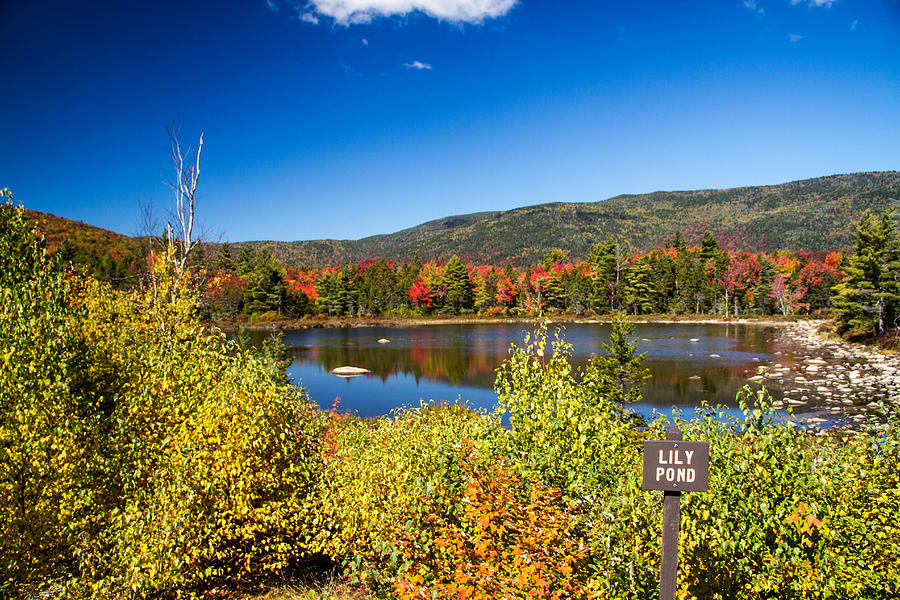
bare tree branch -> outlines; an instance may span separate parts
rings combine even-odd
[[[167,130],[171,142],[170,157],[175,173],[175,178],[169,185],[175,195],[175,212],[174,217],[177,223],[177,233],[171,222],[167,225],[167,235],[169,247],[176,265],[179,276],[184,273],[190,253],[201,241],[193,237],[195,206],[195,199],[200,173],[200,159],[203,143],[203,133],[201,133],[195,152],[189,147],[183,152],[179,138],[180,130],[173,125],[168,125]]]

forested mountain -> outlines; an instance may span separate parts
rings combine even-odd
[[[572,260],[586,257],[592,245],[609,237],[638,251],[663,245],[679,231],[688,244],[698,244],[705,230],[713,231],[722,247],[746,250],[796,249],[829,250],[848,246],[851,232],[847,225],[869,207],[879,213],[889,207],[900,207],[900,172],[878,172],[829,176],[776,185],[713,190],[658,192],[636,195],[623,195],[592,203],[548,203],[498,212],[485,212],[446,217],[388,235],[378,235],[356,240],[321,240],[288,242],[258,241],[234,245],[268,249],[285,264],[319,267],[382,257],[407,261],[416,255],[423,259],[445,260],[455,253],[463,260],[477,263],[509,261],[521,266],[535,262],[550,248],[562,248]]]
[[[372,236],[358,240],[256,241],[231,244],[235,253],[243,247],[253,250],[268,249],[282,264],[318,268],[382,257],[404,261],[413,259],[445,261],[455,254],[464,262],[499,264],[508,261],[517,266],[533,265],[551,248],[562,248],[568,260],[584,259],[593,245],[610,237],[636,252],[662,246],[678,232],[688,245],[699,244],[705,230],[713,232],[723,248],[759,251],[778,249],[829,250],[848,247],[852,229],[847,226],[869,208],[879,213],[890,207],[900,208],[900,172],[877,172],[830,176],[776,185],[713,190],[658,192],[636,195],[623,195],[592,203],[549,203],[503,211],[451,216],[387,235]],[[140,254],[138,240],[44,213],[30,212],[54,249],[67,239],[62,251],[91,256],[98,260],[110,253],[119,265]],[[215,252],[215,247],[206,247],[207,253]]]
[[[135,272],[135,263],[141,262],[147,249],[141,240],[77,221],[38,211],[28,210],[25,215],[37,227],[43,236],[49,250],[60,255],[64,261],[86,265],[91,273],[101,279],[116,283],[128,278]]]

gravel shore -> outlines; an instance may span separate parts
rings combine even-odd
[[[818,332],[825,321],[800,321],[780,324],[778,341],[782,350],[776,353],[776,358],[784,361],[760,366],[759,373],[749,378],[763,384],[768,380],[777,381],[783,390],[781,399],[776,400],[776,408],[794,407],[795,414],[814,424],[860,423],[870,414],[880,410],[884,404],[896,410],[900,409],[900,356],[887,354],[866,346],[835,339],[826,339]]]

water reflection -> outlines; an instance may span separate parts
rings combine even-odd
[[[320,406],[329,406],[338,395],[344,408],[368,417],[387,413],[395,407],[424,400],[463,400],[475,407],[491,409],[497,400],[493,390],[496,369],[508,356],[511,343],[521,344],[527,326],[520,324],[470,324],[399,328],[313,329],[285,333],[285,343],[292,348],[294,361],[289,371]],[[774,328],[768,326],[688,324],[637,324],[635,329],[639,350],[647,354],[645,363],[653,376],[645,388],[644,401],[637,409],[648,415],[654,410],[669,413],[674,406],[689,410],[702,404],[735,406],[735,394],[759,366],[773,359]],[[594,324],[566,324],[564,338],[573,345],[573,362],[583,366],[593,354],[601,352],[611,330],[608,325]],[[329,372],[339,366],[364,367],[373,373],[344,381]],[[253,336],[258,342],[267,335],[259,332]],[[384,337],[389,343],[377,342]]]

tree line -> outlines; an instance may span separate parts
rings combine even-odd
[[[463,264],[455,254],[447,262],[398,262],[382,259],[340,265],[317,270],[281,265],[266,249],[253,252],[244,248],[235,256],[229,244],[222,244],[210,262],[205,298],[210,315],[219,319],[274,311],[285,316],[463,315],[467,314],[525,316],[551,313],[594,314],[706,314],[727,316],[811,313],[826,309],[837,285],[846,277],[841,267],[846,257],[839,252],[744,252],[721,248],[712,233],[706,233],[701,246],[687,247],[679,235],[666,247],[635,253],[611,239],[595,244],[585,261],[572,262],[558,249],[547,252],[540,263],[526,269],[508,265]]]
[[[639,253],[611,238],[595,243],[584,260],[572,260],[560,248],[547,251],[540,262],[527,267],[514,266],[506,260],[493,264],[464,263],[455,255],[446,261],[397,261],[380,258],[316,269],[282,263],[266,249],[236,248],[229,244],[196,246],[186,265],[202,289],[200,311],[206,318],[220,321],[271,318],[462,315],[525,317],[553,314],[595,315],[702,315],[722,317],[827,314],[835,318],[840,332],[852,339],[876,338],[899,329],[898,240],[896,214],[891,211],[880,213],[867,212],[853,225],[853,249],[832,252],[784,250],[765,252],[740,251],[726,246],[710,231],[705,231],[699,244],[689,245],[680,233],[661,247]],[[145,238],[142,247],[107,253],[75,247],[65,241],[55,249],[63,262],[75,265],[121,289],[136,285],[147,274],[149,262],[142,257],[154,249],[154,238]]]

